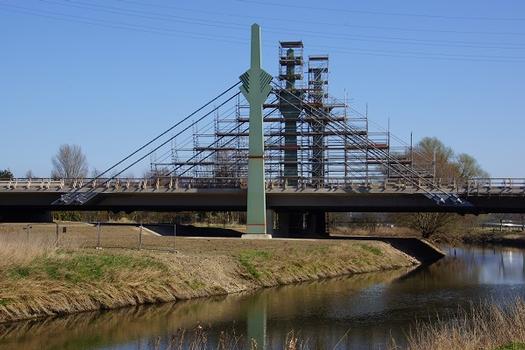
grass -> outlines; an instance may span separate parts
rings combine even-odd
[[[196,290],[203,289],[205,286],[206,285],[202,282],[194,279],[194,280],[189,281],[185,281],[185,282],[191,289]]]
[[[488,303],[481,303],[460,311],[458,316],[448,321],[440,321],[429,324],[420,324],[409,334],[407,349],[460,350],[492,349],[499,350],[518,350],[525,349],[525,303],[523,299],[517,299],[509,305],[503,307]]]
[[[383,254],[380,248],[376,247],[377,246],[372,246],[364,244],[363,243],[360,247],[364,250],[372,254],[379,256]]]
[[[261,272],[258,266],[260,263],[266,261],[271,258],[272,254],[266,251],[252,250],[246,250],[248,251],[243,251],[239,254],[238,259],[240,263],[252,277],[259,280],[261,276],[264,272]]]
[[[154,350],[175,349],[187,349],[201,350],[213,348],[221,350],[247,349],[254,350],[258,348],[256,341],[236,334],[234,329],[232,332],[221,332],[217,340],[210,338],[206,329],[201,326],[198,326],[192,330],[180,330],[172,335],[167,343],[162,343],[160,337],[152,343]],[[525,343],[521,342],[509,342],[504,345],[494,348],[486,342],[479,342],[475,341],[485,337],[490,336],[494,337],[494,334],[486,335],[482,333],[478,334],[469,333],[463,335],[464,338],[469,338],[469,340],[458,343],[454,343],[458,338],[447,340],[447,345],[453,345],[449,349],[453,350],[457,349],[466,350],[474,349],[478,350],[482,349],[493,350],[525,350]],[[318,349],[319,344],[316,344],[309,341],[308,337],[300,336],[295,331],[289,331],[280,349],[291,350],[303,350]],[[445,345],[437,342],[443,341],[442,334],[439,334],[440,338],[436,339],[432,342],[420,343],[409,343],[408,349],[429,350],[433,350],[446,349]],[[494,319],[488,319],[484,325],[492,324],[495,326],[498,321]],[[492,314],[498,318],[503,314]],[[425,333],[425,328],[419,330]],[[456,336],[456,332],[449,335]],[[346,338],[345,334],[340,340]],[[492,341],[497,341],[495,337]],[[483,315],[487,316],[492,313]],[[474,316],[481,316],[477,314]]]
[[[235,329],[231,332],[221,332],[216,339],[210,337],[207,329],[201,326],[198,326],[192,330],[180,330],[170,336],[168,342],[163,342],[160,337],[154,340],[150,343],[150,348],[156,350],[181,350],[185,349],[200,350],[214,349],[221,350],[240,350],[244,349],[251,350],[256,350],[261,348],[254,339],[250,339],[236,334]],[[301,341],[295,333],[292,331],[287,334],[281,349],[288,350],[310,349],[306,341]]]
[[[30,238],[27,234],[19,233],[14,233],[9,235],[5,234],[0,234],[0,255],[2,259],[0,259],[0,268],[11,266],[16,266],[26,264],[38,257],[46,256],[53,253],[56,249],[54,239],[49,235],[31,235]]]
[[[31,271],[31,269],[29,267],[25,266],[16,266],[18,267],[13,267],[8,270],[7,272],[9,276],[16,279],[28,277]]]
[[[494,350],[525,350],[525,343],[512,343],[499,347],[496,349]]]
[[[8,274],[15,278],[31,278],[36,276],[74,283],[99,281],[103,278],[107,278],[111,279],[118,272],[126,269],[139,270],[149,268],[157,269],[163,271],[167,270],[165,265],[149,257],[139,256],[131,256],[118,254],[91,252],[81,252],[75,255],[58,252],[52,255],[44,257],[37,257],[27,266],[21,266],[8,269]]]
[[[84,311],[115,308],[140,304],[172,301],[247,291],[261,288],[357,273],[372,272],[415,265],[415,261],[384,243],[376,242],[309,240],[280,240],[198,239],[144,235],[142,242],[146,249],[138,250],[138,231],[132,227],[104,227],[101,238],[102,249],[93,249],[97,243],[96,227],[79,224],[68,227],[66,234],[62,234],[57,245],[54,225],[39,226],[35,224],[30,235],[15,225],[0,225],[0,322]]]

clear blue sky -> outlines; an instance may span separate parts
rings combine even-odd
[[[263,28],[264,54],[263,64],[270,73],[276,74],[278,40],[304,40],[306,54],[330,54],[331,94],[343,98],[346,90],[353,105],[362,111],[368,102],[371,119],[386,126],[388,118],[395,134],[408,140],[411,130],[416,141],[424,136],[436,136],[457,151],[472,154],[492,176],[525,177],[523,136],[525,132],[525,2],[516,0],[485,1],[473,0],[292,1],[234,0],[215,1],[121,0],[0,0],[0,168],[9,168],[20,177],[30,168],[38,176],[48,176],[51,168],[51,158],[61,143],[81,144],[92,168],[103,169],[231,84],[248,66],[249,25],[257,21]]]

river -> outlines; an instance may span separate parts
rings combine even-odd
[[[411,270],[397,270],[268,289],[254,293],[151,306],[144,306],[110,311],[87,313],[0,325],[0,349],[75,349],[142,350],[167,349],[175,334],[178,343],[181,339],[181,329],[187,330],[184,340],[202,326],[209,343],[216,345],[221,331],[225,331],[232,337],[255,338],[267,348],[281,349],[290,330],[311,348],[328,349],[383,349],[392,337],[402,346],[406,335],[417,322],[434,322],[438,314],[443,318],[452,317],[459,307],[466,307],[472,302],[487,300],[497,303],[507,303],[517,296],[525,297],[525,250],[506,248],[452,248],[444,248],[448,256],[429,266],[424,266]]]

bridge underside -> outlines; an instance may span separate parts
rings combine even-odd
[[[266,195],[268,209],[279,211],[367,212],[454,212],[462,214],[501,213],[525,213],[525,196],[505,196],[489,195],[461,196],[473,206],[440,206],[422,194],[372,193],[349,192],[341,190],[333,191],[269,190]],[[122,211],[129,212],[141,210],[146,211],[246,211],[246,190],[238,190],[192,190],[176,192],[145,192],[99,193],[94,199],[83,205],[52,205],[60,196],[62,192],[8,192],[0,193],[0,216],[21,211],[25,212],[60,211],[80,210],[85,211]]]
[[[267,232],[277,237],[299,236],[304,237],[317,237],[326,235],[326,212],[454,212],[462,214],[503,213],[525,213],[525,196],[476,196],[464,197],[473,206],[440,206],[422,194],[384,193],[363,193],[338,190],[305,191],[297,190],[270,190],[267,194]],[[158,191],[140,192],[100,193],[84,205],[56,205],[50,204],[60,197],[61,192],[8,192],[0,193],[0,222],[48,222],[52,220],[51,211],[128,211],[246,211],[246,190],[194,190],[167,192]]]

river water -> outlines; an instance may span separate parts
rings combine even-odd
[[[178,343],[182,338],[182,329],[187,330],[184,339],[202,327],[210,345],[215,348],[221,331],[225,331],[232,337],[255,338],[267,348],[281,349],[290,330],[311,348],[324,349],[383,349],[392,337],[402,346],[406,335],[417,322],[433,322],[438,314],[443,318],[452,317],[459,307],[484,300],[505,304],[518,296],[525,297],[525,250],[506,248],[444,248],[448,256],[434,264],[411,270],[396,270],[263,290],[255,293],[152,306],[146,306],[101,312],[85,313],[70,316],[0,325],[0,349],[87,349],[138,350],[167,349],[169,343]]]

